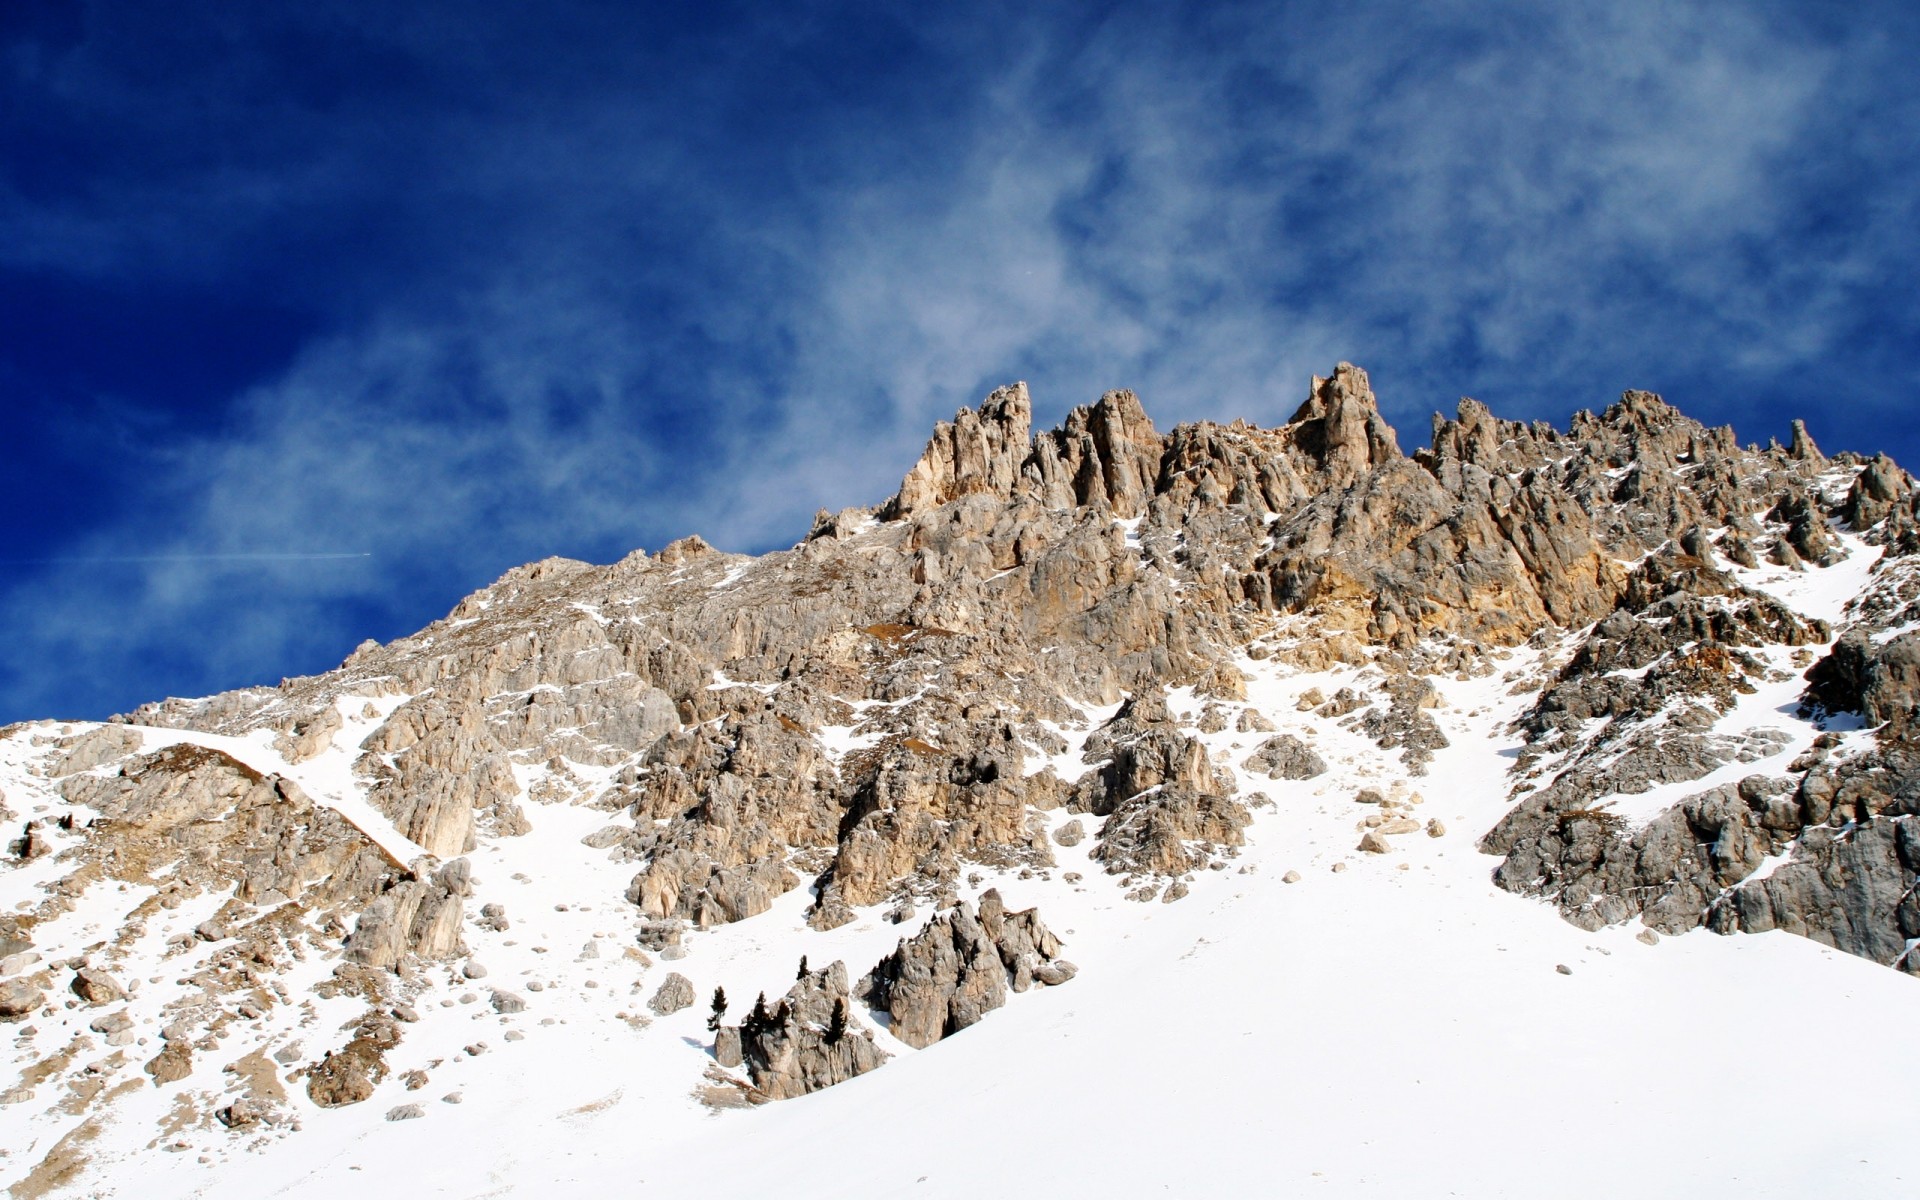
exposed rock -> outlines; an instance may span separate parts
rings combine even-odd
[[[45,1002],[44,991],[25,979],[9,979],[0,983],[0,1021],[19,1021],[31,1015]]]
[[[853,1014],[845,965],[839,961],[829,967],[803,974],[771,1012],[757,1007],[740,1027],[723,1027],[723,1035],[731,1030],[739,1039],[742,1059],[752,1079],[755,1100],[778,1100],[796,1097],[851,1079],[881,1065],[887,1058]]]
[[[70,742],[58,770],[60,775],[68,775],[89,771],[139,752],[144,743],[138,731],[121,726],[102,725],[80,735]]]
[[[338,1051],[328,1051],[321,1061],[308,1067],[307,1091],[310,1099],[320,1107],[337,1107],[361,1102],[371,1097],[375,1088],[389,1073],[384,1054],[398,1044],[400,1037],[397,1026],[382,1014],[368,1014],[359,1024],[354,1038]]]
[[[469,862],[463,858],[450,861],[428,875],[422,867],[391,878],[386,891],[362,912],[346,944],[349,960],[371,967],[392,967],[409,953],[426,958],[443,958],[465,953],[460,934],[463,900],[471,891]]]
[[[649,1002],[649,1008],[657,1014],[663,1016],[686,1009],[695,1003],[696,997],[694,988],[690,980],[677,973],[669,973],[656,990]]]
[[[81,958],[127,972],[120,949],[72,944],[60,915],[104,885],[128,890],[127,937],[158,913],[193,906],[141,997],[167,1044],[147,1066],[156,1083],[187,1079],[193,1050],[261,1039],[294,960],[338,966],[314,991],[403,1019],[427,992],[420,959],[459,960],[471,877],[463,853],[525,832],[546,809],[568,808],[594,857],[626,865],[637,946],[602,938],[580,957],[684,958],[684,932],[757,917],[796,888],[813,892],[812,926],[936,917],[861,982],[903,1036],[932,1040],[974,1021],[1012,990],[1074,976],[1038,920],[959,900],[991,871],[1037,880],[1083,840],[1118,883],[1062,872],[1064,884],[1170,903],[1231,862],[1262,794],[1237,797],[1226,744],[1256,777],[1303,780],[1329,771],[1304,734],[1358,732],[1416,775],[1486,714],[1445,710],[1438,688],[1495,672],[1526,702],[1511,810],[1484,839],[1502,887],[1545,897],[1583,926],[1638,918],[1661,931],[1788,929],[1920,974],[1917,857],[1903,831],[1920,813],[1920,507],[1911,478],[1889,460],[1821,452],[1801,426],[1789,446],[1747,450],[1642,391],[1560,428],[1504,421],[1471,399],[1434,423],[1429,450],[1403,456],[1362,371],[1343,363],[1276,429],[1199,422],[1160,432],[1131,392],[1113,391],[1036,433],[1025,387],[1013,386],[939,428],[889,504],[820,515],[804,543],[753,559],[689,538],[603,567],[556,558],[512,570],[417,636],[363,646],[335,672],[197,700],[164,700],[113,724],[17,727],[26,769],[9,777],[0,815],[45,892],[0,920],[0,1014],[37,1012]],[[752,1028],[718,1031],[715,1058],[752,1071],[763,1096],[796,1095],[870,1069],[879,1053],[841,1005],[845,972],[813,974]],[[374,1092],[399,1026],[364,1025],[306,1073],[316,1103],[351,1103]],[[1860,561],[1880,555],[1835,630],[1770,595],[1769,560],[1809,574]],[[1358,796],[1367,853],[1446,832],[1396,780]],[[1258,671],[1341,671],[1341,682],[1301,692],[1286,735],[1248,699]],[[294,781],[256,766],[350,758],[355,797],[308,797]],[[1785,665],[1808,675],[1804,735],[1775,714],[1735,719],[1760,688],[1791,687]],[[426,856],[400,862],[336,807],[362,797]],[[548,936],[543,916],[515,923],[490,902],[466,935]],[[1682,802],[1624,821],[1614,801],[1668,786]],[[1338,766],[1353,788],[1387,765],[1362,746]],[[691,983],[673,975],[653,998],[656,1012],[695,1004]],[[90,1033],[138,1036],[109,1011]],[[518,994],[492,991],[494,1012],[520,1012]],[[480,986],[450,1000],[487,1015]]]
[[[111,1035],[131,1029],[134,1023],[130,1016],[124,1010],[96,1017],[88,1026],[94,1032]]]
[[[155,1085],[160,1086],[187,1078],[192,1074],[192,1057],[190,1045],[183,1041],[168,1041],[161,1051],[143,1068],[152,1078]]]
[[[1288,734],[1282,734],[1265,740],[1241,765],[1250,772],[1264,773],[1271,779],[1303,780],[1316,777],[1328,770],[1325,761],[1300,739]]]
[[[978,914],[964,902],[932,920],[914,938],[904,940],[861,981],[859,994],[871,1007],[889,1013],[891,1034],[920,1049],[975,1023],[987,1012],[1004,1004],[1008,989],[1020,993],[1035,984],[1071,978],[1072,968],[1046,969],[1057,959],[1060,943],[1042,924],[1036,910],[1006,913],[996,889],[982,894]]]
[[[234,1130],[244,1129],[258,1123],[263,1115],[255,1103],[248,1099],[241,1098],[215,1111],[215,1116],[224,1127]]]
[[[124,987],[104,971],[96,968],[83,967],[76,970],[70,985],[71,991],[88,1005],[97,1006],[108,1004],[125,998],[127,994]]]
[[[722,1026],[716,1033],[714,1052],[716,1060],[722,1067],[733,1068],[741,1066],[744,1061],[744,1054],[740,1028],[736,1026]]]

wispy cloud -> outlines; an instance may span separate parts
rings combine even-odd
[[[1769,9],[1497,5],[1210,6],[1165,16],[1122,9],[1089,24],[1011,10],[990,28],[953,19],[880,31],[913,77],[842,98],[821,61],[850,28],[832,11],[684,48],[694,67],[651,89],[590,48],[544,71],[520,61],[486,99],[425,101],[414,118],[277,97],[296,136],[317,135],[320,154],[277,150],[241,167],[197,162],[117,196],[5,200],[6,263],[106,277],[168,271],[219,281],[286,222],[366,220],[371,247],[312,267],[316,332],[285,370],[229,399],[217,428],[165,441],[143,465],[161,469],[113,523],[76,532],[58,556],[142,558],[110,581],[77,563],[50,564],[0,587],[12,647],[0,659],[1,716],[132,704],[129,684],[194,690],[326,665],[365,634],[404,632],[513,563],[555,552],[603,558],[695,530],[731,548],[761,548],[798,537],[813,509],[881,499],[916,454],[930,424],[1001,381],[1028,378],[1047,418],[1114,386],[1135,387],[1158,418],[1281,419],[1335,359],[1364,362],[1411,445],[1430,410],[1472,391],[1513,415],[1559,417],[1629,386],[1660,386],[1691,410],[1764,438],[1806,379],[1847,354],[1872,359],[1881,384],[1827,440],[1871,443],[1917,373],[1876,304],[1915,264],[1916,152],[1893,128],[1915,105],[1876,74],[1911,48],[1870,22],[1813,30]],[[453,73],[497,68],[501,30],[470,32],[439,50],[440,31],[400,27],[379,52]],[[56,89],[70,101],[115,112],[144,94],[101,68],[67,65]],[[227,561],[193,555],[312,554],[343,546],[371,552],[365,563]]]

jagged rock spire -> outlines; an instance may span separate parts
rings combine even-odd
[[[1018,382],[995,390],[977,410],[961,409],[952,422],[939,422],[921,458],[906,475],[897,494],[883,510],[883,519],[894,519],[976,492],[1006,494],[1012,489],[1030,449],[1031,403],[1025,382]]]
[[[1795,460],[1808,462],[1823,463],[1826,458],[1808,432],[1804,420],[1794,419],[1791,424],[1792,434],[1789,453]]]
[[[1328,487],[1344,488],[1370,469],[1402,456],[1395,434],[1379,412],[1365,371],[1342,361],[1331,378],[1314,377],[1310,398],[1291,417],[1295,445],[1316,461]]]

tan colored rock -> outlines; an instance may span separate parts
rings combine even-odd
[[[168,1041],[159,1053],[147,1063],[144,1069],[152,1078],[156,1087],[187,1078],[192,1072],[192,1057],[190,1044],[182,1041]]]
[[[16,1022],[30,1016],[45,1002],[45,991],[26,980],[10,979],[0,984],[0,1021]]]
[[[339,1107],[361,1102],[371,1097],[376,1087],[389,1074],[385,1056],[400,1040],[399,1028],[385,1014],[370,1014],[358,1024],[355,1037],[338,1051],[328,1051],[320,1061],[307,1068],[307,1090],[310,1100],[322,1107]]]
[[[124,999],[127,994],[125,987],[102,969],[83,967],[76,970],[69,989],[89,1006],[100,1006]]]

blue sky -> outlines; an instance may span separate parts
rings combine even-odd
[[[1639,386],[1762,443],[1803,415],[1822,444],[1920,460],[1920,321],[1912,298],[1920,255],[1920,21],[1912,4],[969,4],[923,13],[898,4],[310,3],[291,5],[6,0],[0,7],[0,439],[0,718],[81,717],[329,668],[362,640],[409,633],[512,565],[559,553],[603,562],[693,531],[737,551],[790,545],[817,510],[884,499],[938,420],[1004,381],[1029,380],[1043,421],[1114,386],[1135,387],[1162,426],[1193,417],[1279,422],[1338,359],[1366,365],[1406,447],[1423,442],[1429,414],[1473,394],[1504,415],[1556,420]]]

